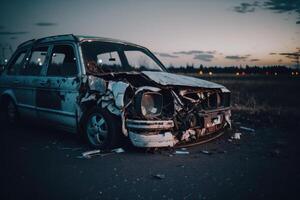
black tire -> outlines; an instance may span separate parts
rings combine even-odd
[[[122,143],[124,139],[124,136],[122,132],[121,123],[121,118],[115,115],[110,113],[107,109],[103,109],[99,107],[93,107],[90,109],[84,114],[83,119],[81,125],[82,127],[83,137],[85,140],[89,145],[90,146],[94,148],[105,149],[110,149],[115,148],[121,146]],[[105,121],[106,125],[107,133],[106,137],[101,137],[101,143],[97,143],[93,142],[88,131],[92,120],[95,116],[100,118],[99,121],[101,121],[101,115]],[[101,129],[105,129],[103,124]]]
[[[11,125],[15,124],[19,122],[19,113],[16,105],[14,101],[10,98],[6,98],[3,103],[4,111],[4,120],[7,125]]]

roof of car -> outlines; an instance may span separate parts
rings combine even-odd
[[[76,42],[89,41],[97,41],[106,42],[117,43],[142,47],[142,46],[132,43],[129,42],[116,39],[102,37],[92,36],[75,35],[71,34],[67,34],[65,35],[58,35],[46,37],[38,39],[34,39],[26,41],[27,42],[21,43],[18,47],[18,48],[28,46],[30,46],[34,44],[38,44],[51,42],[62,41],[72,41]]]

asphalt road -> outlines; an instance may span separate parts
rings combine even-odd
[[[88,159],[80,158],[81,153],[89,149],[72,134],[55,130],[48,127],[37,127],[36,124],[24,124],[12,127],[8,127],[1,123],[1,184],[0,199],[121,199],[235,199],[297,199],[300,179],[299,144],[299,125],[288,128],[278,127],[274,125],[259,126],[242,122],[236,126],[242,125],[257,129],[254,133],[242,131],[241,140],[228,141],[230,134],[225,135],[211,143],[188,148],[190,155],[174,155],[170,150],[163,150],[151,153],[144,150],[126,146],[124,153],[103,155]],[[212,154],[204,154],[201,150],[207,150]],[[157,175],[162,178],[155,177]]]

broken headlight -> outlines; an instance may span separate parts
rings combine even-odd
[[[145,93],[141,93],[137,96],[136,103],[136,109],[139,114],[146,118],[151,118],[160,115],[162,110],[163,98],[161,94],[160,93],[152,92],[143,92]]]

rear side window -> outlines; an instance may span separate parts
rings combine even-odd
[[[43,65],[44,65],[48,50],[48,47],[39,47],[34,49],[33,49],[29,60],[27,64],[26,64],[24,68],[22,68],[21,73],[21,74],[26,75],[40,75]]]
[[[67,77],[72,76],[76,76],[78,72],[77,70],[76,59],[73,47],[70,45],[55,45],[52,51],[51,55],[51,59],[48,68],[47,75],[50,76],[62,76]]]
[[[8,71],[7,74],[12,75],[18,75],[23,63],[26,53],[26,51],[21,51],[23,52],[19,52],[12,62],[8,67]]]

